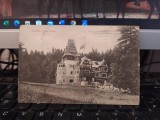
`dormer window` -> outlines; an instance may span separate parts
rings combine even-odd
[[[86,62],[88,62],[88,60],[83,61]]]

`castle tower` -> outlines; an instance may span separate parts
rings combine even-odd
[[[66,47],[66,54],[67,52],[73,54],[77,54],[77,51],[76,46],[74,40],[70,39],[69,38],[68,43]]]
[[[76,46],[74,40],[70,39],[68,41],[64,55],[62,57],[62,61],[69,60],[79,60],[79,56],[77,52]]]
[[[62,59],[61,61],[57,66],[57,70],[56,83],[59,84],[79,84],[79,76],[80,72],[79,61],[79,56],[77,52],[76,46],[74,40],[70,39],[69,38],[66,48],[66,50],[63,56],[62,55]]]

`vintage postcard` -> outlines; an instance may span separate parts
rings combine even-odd
[[[131,105],[139,105],[140,86],[139,55],[139,27],[135,26],[21,26],[20,30],[19,57],[19,80],[18,101],[21,103],[53,103],[76,104],[98,104]]]

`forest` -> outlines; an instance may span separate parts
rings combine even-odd
[[[118,42],[117,46],[112,50],[110,49],[103,53],[99,53],[97,49],[92,49],[92,51],[87,54],[80,54],[81,57],[85,56],[84,55],[90,59],[99,61],[104,59],[106,62],[109,68],[108,81],[116,87],[119,88],[128,89],[130,90],[132,94],[138,94],[139,88],[139,36],[139,32],[136,26],[125,26],[123,27],[119,27],[119,30],[121,34],[121,37],[117,40]],[[43,51],[32,51],[29,53],[24,47],[23,49],[23,45],[21,42],[19,53],[20,51],[19,58],[19,77],[20,81],[32,82],[39,83],[45,83],[54,84],[55,82],[55,77],[57,65],[61,60],[61,58],[63,55],[65,51],[60,49],[53,48],[52,51],[45,54],[44,53]]]

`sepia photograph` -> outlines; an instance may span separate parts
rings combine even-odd
[[[140,79],[139,48],[140,50],[139,41],[139,26],[67,26],[21,26],[20,30],[19,45],[19,73],[18,77],[19,81],[18,84],[18,101],[21,103],[39,103],[84,104],[101,104],[124,105],[139,105],[140,87]]]
[[[160,0],[0,0],[0,18],[52,18],[122,18],[129,19],[127,18],[136,19],[160,19]]]

